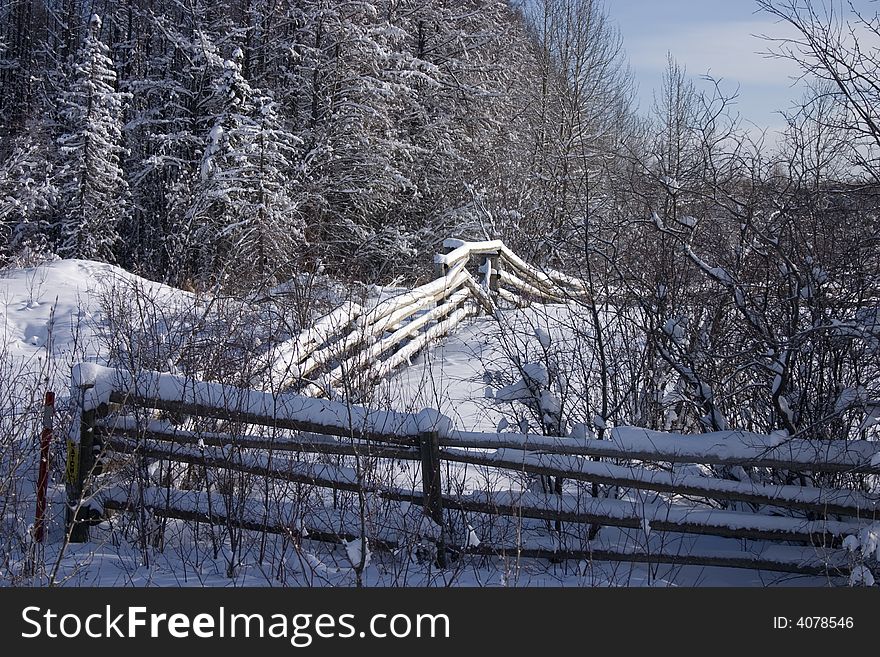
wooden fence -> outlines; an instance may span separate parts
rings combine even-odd
[[[602,560],[735,567],[804,574],[843,575],[849,570],[849,557],[839,546],[845,536],[857,533],[880,515],[880,497],[855,490],[754,483],[676,472],[670,465],[688,463],[809,472],[880,474],[877,445],[866,441],[811,441],[797,439],[778,444],[771,438],[731,432],[722,436],[696,436],[684,443],[680,437],[628,429],[608,440],[455,431],[448,419],[433,411],[414,414],[377,411],[293,393],[271,394],[150,372],[130,373],[85,365],[75,374],[82,400],[82,423],[69,454],[77,460],[70,482],[71,540],[88,540],[89,499],[108,510],[147,512],[162,517],[236,526],[242,529],[308,536],[310,540],[352,539],[358,532],[317,526],[299,527],[281,511],[235,516],[203,493],[157,487],[138,490],[136,495],[111,472],[97,474],[95,444],[105,454],[185,463],[340,491],[361,491],[389,501],[416,503],[442,529],[436,539],[440,566],[451,552],[556,559]],[[515,545],[448,546],[444,530],[454,509],[474,514],[616,527],[679,535],[697,534],[781,544],[731,552],[609,546],[587,541],[577,549],[554,547],[524,538]],[[571,481],[599,483],[629,491],[630,500],[539,494],[511,490],[455,494],[443,480],[444,463],[469,464],[518,475],[548,475]],[[296,459],[297,454],[328,454],[411,461],[420,473],[420,489],[365,484],[345,467]],[[155,411],[173,412],[177,417],[233,423],[235,431],[197,432],[156,419]],[[669,494],[653,504],[640,501],[638,490]],[[745,502],[761,513],[716,508],[731,502]],[[395,539],[370,537],[373,546],[396,549]]]
[[[307,396],[321,396],[356,373],[380,380],[428,345],[447,334],[467,318],[482,312],[491,314],[500,300],[519,305],[528,300],[548,302],[588,301],[588,291],[582,282],[555,271],[538,269],[519,258],[500,241],[468,243],[448,239],[444,244],[450,252],[435,256],[436,278],[430,283],[382,301],[370,308],[352,302],[344,304],[298,336],[277,346],[266,355],[264,374],[253,381],[254,386],[274,390],[291,388]],[[320,372],[323,386],[312,381]]]

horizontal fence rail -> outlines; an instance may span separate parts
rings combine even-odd
[[[663,505],[607,499],[556,496],[540,498],[532,494],[475,494],[465,496],[442,495],[443,508],[483,513],[586,524],[594,523],[638,529],[647,521],[653,530],[751,539],[800,541],[818,545],[830,545],[832,537],[845,536],[856,528],[851,522],[807,521],[797,518],[759,516],[755,514],[708,509],[695,509],[679,505]],[[268,477],[289,482],[357,492],[359,485],[353,471],[324,464],[306,463],[279,457],[238,458],[187,445],[174,448],[162,447],[160,441],[139,442],[110,438],[105,444],[115,452],[218,468]],[[382,488],[368,489],[380,497],[391,500],[423,503],[425,498],[423,491]],[[381,448],[372,450],[364,449],[360,454],[383,458],[419,459],[412,452]],[[328,454],[319,444],[313,449],[303,442],[298,451]],[[335,454],[356,454],[361,448],[347,446],[347,450],[336,450]]]
[[[454,549],[457,553],[493,557],[548,559],[552,561],[574,560],[590,562],[601,561],[728,567],[807,575],[847,575],[849,566],[843,551],[778,546],[753,552],[728,550],[711,551],[690,549],[684,551],[677,545],[651,551],[637,546],[608,545],[597,541],[583,549],[575,550],[540,544],[463,546]],[[138,498],[132,499],[118,491],[106,495],[103,503],[104,509],[130,512],[142,507],[160,517],[212,524],[231,525],[244,529],[292,536],[297,538],[335,543],[355,540],[359,537],[356,529],[342,530],[335,524],[331,527],[326,521],[316,525],[304,518],[293,524],[282,514],[269,515],[262,520],[248,520],[235,513],[228,513],[222,500],[216,500],[210,509],[205,497],[193,499],[190,491],[169,491],[165,489],[148,489]],[[372,537],[369,544],[374,548],[391,552],[399,549],[402,545],[396,538]]]

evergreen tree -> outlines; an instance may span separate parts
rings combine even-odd
[[[12,154],[0,166],[0,258],[24,255],[28,252],[39,254],[48,251],[51,246],[48,242],[50,213],[57,196],[57,190],[54,184],[44,131],[39,124],[34,124],[29,135],[18,140],[13,146]]]
[[[61,163],[58,175],[60,206],[55,220],[57,233],[57,252],[65,256],[114,261],[116,248],[120,238],[118,227],[130,209],[128,187],[120,163],[123,155],[121,115],[126,95],[115,90],[116,76],[106,45],[99,39],[102,23],[99,16],[93,15],[89,21],[88,32],[73,68],[70,89],[63,99],[62,120],[63,133],[58,139],[58,153]]]
[[[267,93],[252,88],[242,75],[243,50],[236,49],[231,59],[221,61],[212,101],[216,115],[207,140],[195,189],[194,201],[188,217],[199,252],[199,258],[209,271],[223,272],[232,285],[239,286],[246,282],[275,280],[300,249],[304,234],[298,210],[294,170],[295,148],[300,140],[286,129],[274,102]]]

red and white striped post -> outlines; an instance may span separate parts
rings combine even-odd
[[[36,513],[34,527],[34,538],[36,542],[43,543],[45,536],[45,513],[46,515],[50,447],[53,431],[55,395],[53,391],[47,391],[45,397],[42,428],[40,443],[40,458],[37,488]]]

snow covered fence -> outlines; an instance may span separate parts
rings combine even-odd
[[[367,492],[390,501],[420,504],[439,531],[438,561],[445,559],[444,534],[449,511],[627,528],[755,540],[803,543],[835,553],[835,572],[840,571],[837,545],[880,517],[880,497],[860,491],[737,481],[669,470],[669,463],[707,463],[792,470],[873,473],[880,467],[877,445],[866,442],[787,440],[732,431],[700,436],[685,436],[627,428],[612,429],[609,440],[456,431],[449,419],[430,408],[417,414],[383,411],[291,393],[273,394],[155,372],[130,373],[85,363],[75,368],[73,381],[81,393],[80,430],[74,441],[71,487],[71,540],[87,540],[89,513],[83,512],[97,492],[94,444],[117,453],[155,460],[175,461],[296,483],[345,491]],[[653,491],[669,495],[652,503],[579,497],[566,494],[540,496],[516,491],[456,493],[443,486],[441,462],[466,463],[492,469],[617,486],[629,491]],[[291,452],[362,456],[421,462],[421,491],[363,484],[351,468],[300,461],[288,456]],[[207,418],[235,423],[235,433],[197,432],[151,416],[150,409],[173,413],[176,417]],[[745,502],[767,508],[806,511],[813,515],[805,517],[720,510],[712,500]],[[122,494],[117,481],[105,507],[136,511],[139,500]],[[784,572],[817,572],[818,562],[770,562]],[[753,564],[752,558],[709,555],[704,564]],[[208,522],[200,511],[169,508],[164,515]],[[289,430],[275,439],[260,435],[258,427]],[[620,550],[621,560],[649,560],[655,557]],[[680,496],[705,499],[705,507],[681,503]],[[536,555],[544,548],[531,546]]]
[[[359,372],[370,374],[372,369],[381,369],[381,357],[403,343],[416,338],[422,329],[430,330],[437,337],[436,326],[445,326],[445,332],[452,329],[463,317],[454,322],[442,319],[469,305],[467,315],[475,314],[477,305],[491,309],[488,301],[477,293],[478,286],[462,262],[440,278],[397,296],[379,301],[371,309],[355,304],[346,304],[318,321],[315,326],[293,339],[276,346],[267,356],[266,374],[254,381],[255,385],[271,390],[287,389],[297,387],[310,396],[319,396],[326,392],[325,388],[338,385],[344,377]],[[323,386],[309,380],[326,368],[330,368],[324,377]]]
[[[439,462],[434,455],[439,449],[439,435],[452,431],[452,421],[431,408],[416,414],[374,410],[345,403],[313,398],[293,393],[273,394],[163,373],[146,371],[135,373],[85,363],[73,367],[73,386],[81,395],[79,430],[71,440],[68,470],[77,473],[68,480],[69,513],[67,520],[72,542],[88,541],[88,504],[83,502],[92,494],[92,483],[99,472],[94,448],[97,435],[108,437],[107,428],[111,428],[107,445],[123,452],[129,451],[122,442],[112,440],[112,425],[101,421],[110,414],[111,405],[167,411],[179,414],[273,428],[312,432],[360,441],[375,441],[420,448],[423,465],[423,497],[427,513],[432,517],[442,517],[441,491],[439,484]],[[317,476],[312,473],[293,473],[291,481],[352,490],[352,481]],[[196,462],[206,465],[204,447],[193,452],[161,453],[153,446],[153,457]],[[239,470],[263,476],[279,475],[257,459],[249,463],[234,464]],[[219,458],[209,464],[214,467],[230,467],[229,459]],[[133,426],[124,420],[121,428]]]
[[[435,256],[436,277],[433,281],[393,297],[380,300],[372,307],[349,302],[332,311],[299,335],[274,347],[265,357],[264,373],[252,383],[267,390],[297,389],[309,396],[323,396],[340,384],[345,377],[360,374],[377,379],[386,376],[414,353],[447,334],[466,318],[482,311],[493,314],[498,298],[514,305],[522,305],[530,299],[553,303],[565,303],[569,301],[589,301],[588,291],[581,281],[556,271],[536,268],[523,261],[500,241],[472,242],[450,239],[443,243],[450,252]],[[467,268],[475,258],[482,261],[475,272]],[[483,280],[477,281],[477,274],[482,274]],[[323,373],[320,383],[314,379]]]
[[[514,433],[491,433],[456,431],[445,437],[440,444],[444,447],[490,450],[506,449],[522,451],[640,461],[768,468],[806,472],[851,473],[880,475],[880,443],[864,440],[815,440],[765,435],[736,430],[731,430],[694,435],[688,435],[624,426],[611,429],[607,440]]]
[[[518,291],[540,299],[545,299],[552,302],[577,301],[590,302],[590,293],[583,281],[549,268],[538,268],[524,261],[499,240],[479,242],[467,242],[456,239],[446,239],[443,247],[450,250],[446,253],[436,255],[434,261],[439,275],[445,274],[446,270],[469,260],[475,256],[487,256],[487,261],[482,264],[483,272],[495,277],[493,291],[497,291],[503,282]]]
[[[357,490],[350,469],[337,472],[338,468],[294,461],[285,456],[242,455],[241,450],[261,450],[279,454],[290,452],[329,454],[420,461],[424,455],[417,449],[369,443],[344,443],[330,436],[312,435],[270,440],[265,438],[189,432],[166,423],[150,422],[140,428],[134,418],[123,417],[97,429],[108,447],[117,452],[231,470],[341,490]],[[636,504],[619,500],[549,496],[523,492],[461,496],[442,494],[441,507],[475,512],[588,524],[605,524],[638,529],[646,519],[656,530],[754,539],[800,541],[818,545],[830,545],[831,539],[858,531],[853,522],[816,521],[710,509],[701,510],[678,505]],[[668,484],[675,492],[717,496],[723,498],[804,507],[817,513],[838,512],[845,516],[865,516],[875,503],[866,496],[852,491],[831,491],[793,487],[754,487],[736,481],[714,486],[711,477],[668,477],[663,472],[643,481],[647,486]],[[609,464],[598,464],[577,459],[590,469],[578,472],[574,467],[552,471],[575,480],[586,472],[591,479],[619,481],[629,476],[631,488],[639,488],[638,471]],[[432,460],[460,460],[466,463],[499,464],[495,455],[432,450]],[[378,487],[369,492],[396,501],[425,502],[423,492]],[[425,468],[435,479],[441,470],[431,463]],[[515,465],[501,463],[517,470],[531,465],[524,461]],[[239,450],[230,452],[223,449],[234,446]]]
[[[791,546],[767,543],[740,550],[709,550],[694,548],[684,551],[677,545],[668,545],[656,550],[629,544],[620,545],[601,540],[593,541],[582,550],[564,549],[540,540],[530,540],[519,544],[491,545],[480,543],[461,548],[461,553],[491,557],[508,556],[523,559],[575,560],[589,563],[595,561],[630,562],[657,564],[712,566],[808,575],[848,574],[850,568],[845,551],[840,550],[818,550],[814,547]],[[246,514],[237,509],[227,512],[225,500],[220,497],[210,502],[204,492],[152,488],[141,491],[137,497],[120,488],[105,491],[102,502],[105,509],[129,513],[139,506],[159,517],[226,526],[232,525],[245,530],[295,536],[301,540],[319,541],[335,544],[360,538],[354,519],[329,522],[325,513],[302,516],[300,509],[279,502],[266,510],[260,500],[249,500],[245,505]],[[398,531],[380,531],[378,536],[370,536],[370,548],[392,552],[397,551],[406,540]],[[525,507],[524,517],[534,517],[532,507]],[[449,508],[467,508],[467,502],[456,501],[461,505]],[[660,531],[664,521],[656,521],[656,530]],[[701,534],[701,525],[695,524],[694,529]]]
[[[451,420],[430,409],[415,414],[371,409],[342,402],[311,398],[295,393],[276,394],[217,383],[200,381],[184,376],[150,371],[130,372],[83,362],[73,368],[73,388],[81,391],[83,412],[107,413],[109,404],[127,405],[248,424],[407,444],[414,444],[413,437],[425,431],[440,430],[447,432],[451,430]]]

